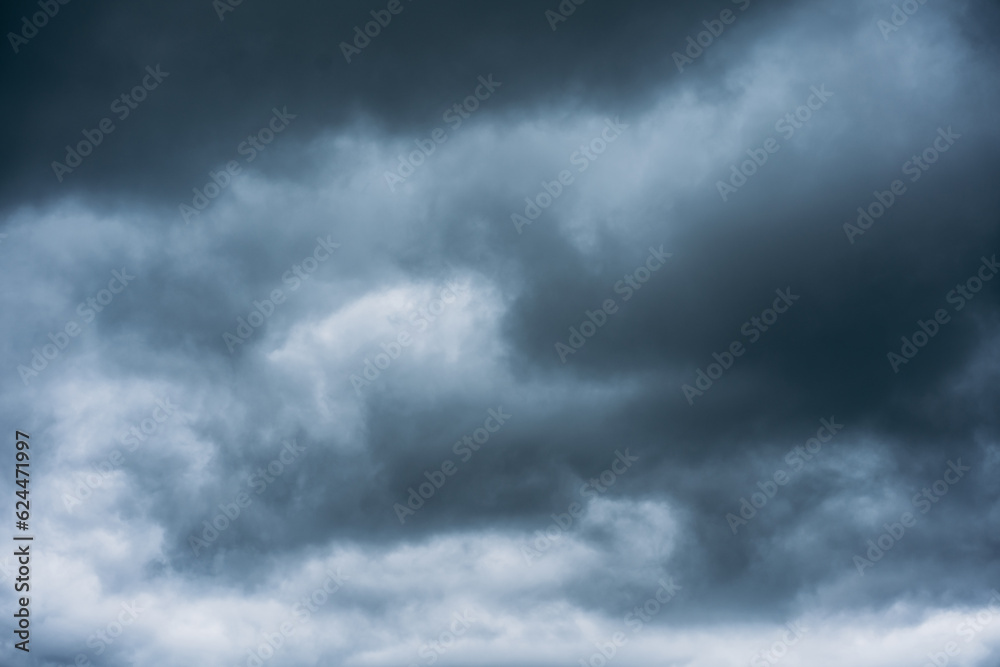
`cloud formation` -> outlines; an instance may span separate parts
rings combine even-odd
[[[4,664],[51,665],[566,665],[830,665],[993,664],[1000,639],[997,528],[998,251],[997,8],[988,2],[696,3],[631,2],[383,3],[42,3],[5,6],[9,50],[0,63],[7,86],[0,259],[6,267],[3,412],[8,427],[31,433],[34,553],[31,654],[3,639]],[[0,561],[5,609],[14,610],[13,561]]]

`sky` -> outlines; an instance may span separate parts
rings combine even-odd
[[[1,413],[8,432],[0,485],[5,525],[0,560],[2,666],[548,667],[995,666],[1000,652],[1000,389],[1000,188],[999,6],[982,0],[678,2],[575,0],[309,2],[15,0],[1,9],[4,158],[0,163],[0,265],[4,266]],[[16,550],[30,544],[30,575],[20,582]],[[25,528],[16,527],[15,501],[31,501]],[[30,465],[30,482],[17,484],[18,451]]]

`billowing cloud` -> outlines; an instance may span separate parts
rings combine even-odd
[[[998,255],[996,8],[987,2],[693,3],[510,2],[500,5],[410,2],[268,5],[223,0],[188,3],[20,4],[3,10],[10,48],[1,65],[8,87],[0,259],[6,267],[3,412],[8,428],[31,434],[31,654],[6,634],[3,663],[35,665],[525,665],[836,665],[993,664],[1000,638],[997,550]],[[14,558],[0,561],[8,620],[16,609]],[[13,510],[13,473],[0,486]]]

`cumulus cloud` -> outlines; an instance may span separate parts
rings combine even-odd
[[[37,665],[529,665],[834,665],[993,664],[1000,641],[997,530],[997,251],[997,9],[988,2],[699,3],[417,3],[259,4],[220,2],[66,4],[32,32],[37,3],[6,6],[2,23],[17,37],[0,65],[8,85],[0,258],[6,267],[3,412],[8,427],[31,434],[32,652],[2,639],[3,663]],[[14,560],[0,560],[8,619],[16,608]],[[0,491],[13,508],[14,476],[5,475]]]

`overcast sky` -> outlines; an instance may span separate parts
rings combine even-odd
[[[628,2],[533,0],[480,3],[455,0],[107,2],[17,0],[4,5],[0,266],[5,266],[2,413],[9,437],[0,487],[9,535],[14,535],[14,429],[31,434],[31,653],[16,650],[13,546],[0,557],[3,665],[276,666],[683,667],[995,665],[1000,651],[1000,389],[1000,248],[999,7],[985,0]]]

